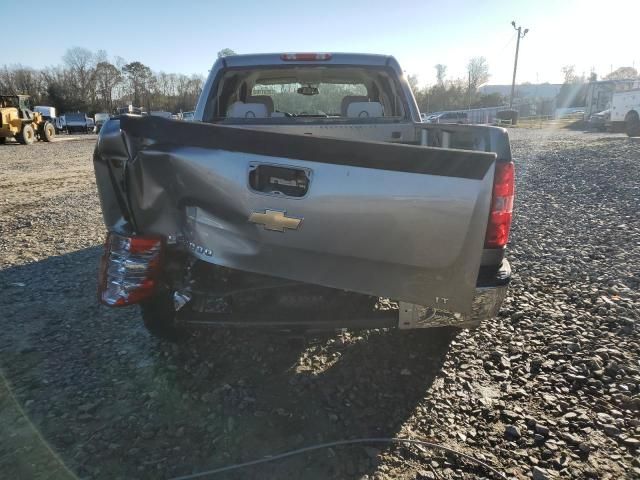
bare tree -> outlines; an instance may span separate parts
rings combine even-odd
[[[413,74],[408,74],[407,79],[408,83],[411,89],[414,94],[418,91],[418,79],[417,75]]]
[[[575,65],[566,65],[561,68],[562,73],[564,77],[564,83],[567,84],[575,83],[577,81],[577,77],[575,73]]]
[[[108,56],[107,52],[103,49],[99,49],[95,54],[94,57],[94,61],[96,65],[99,63],[104,62],[108,62]]]
[[[620,67],[615,70],[609,74],[605,76],[605,79],[610,80],[624,80],[631,79],[631,80],[639,78],[638,72],[635,68],[631,67]]]
[[[63,61],[71,73],[73,81],[77,90],[77,95],[82,103],[90,103],[93,94],[95,90],[95,63],[94,54],[87,49],[80,47],[74,47],[67,50],[63,57]]]
[[[0,65],[0,91],[12,94],[28,94],[32,96],[34,104],[49,105],[56,107],[61,114],[74,111],[84,111],[90,114],[101,111],[110,111],[121,102],[132,102],[149,110],[153,107],[173,112],[193,110],[201,91],[205,79],[200,75],[188,75],[161,72],[154,74],[149,67],[137,61],[128,63],[121,57],[114,57],[110,62],[107,52],[102,50],[95,53],[83,48],[75,47],[66,52],[61,65],[48,67],[38,70],[20,65]],[[228,48],[225,54],[232,53]]]
[[[436,69],[436,72],[437,84],[441,86],[445,84],[444,83],[446,75],[447,66],[442,64],[436,64],[434,68]]]
[[[29,94],[37,100],[46,94],[46,89],[44,80],[40,72],[31,68],[20,65],[15,65],[10,68],[6,66],[0,71],[0,91],[12,94]]]
[[[132,98],[132,102],[136,105],[140,106],[147,96],[150,84],[153,76],[150,68],[138,61],[134,61],[123,66],[122,70],[126,76],[129,84],[130,93]]]
[[[218,58],[222,58],[223,57],[232,55],[236,55],[236,52],[233,50],[229,48],[224,48],[217,53]]]
[[[113,93],[116,86],[121,83],[123,79],[120,70],[112,64],[106,61],[101,61],[96,66],[95,72],[97,88],[103,107],[108,111],[113,110]]]
[[[470,59],[467,68],[469,79],[469,87],[471,92],[475,92],[480,85],[487,82],[490,76],[489,73],[489,67],[485,57],[475,57]]]

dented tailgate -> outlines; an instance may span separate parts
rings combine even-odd
[[[469,313],[475,289],[490,203],[495,154],[489,153],[315,137],[240,129],[217,125],[180,122],[151,117],[127,117],[105,124],[93,159],[107,228],[170,236],[202,260],[219,265],[460,312]]]

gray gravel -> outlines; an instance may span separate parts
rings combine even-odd
[[[103,233],[90,159],[95,136],[30,146],[0,146],[0,368],[0,472],[7,478],[88,478],[168,478],[326,441],[365,436],[406,436],[435,441],[485,460],[511,477],[522,479],[640,478],[640,294],[640,142],[620,135],[538,130],[512,131],[518,178],[516,216],[509,256],[516,274],[500,317],[472,332],[425,331],[414,333],[371,331],[298,338],[271,333],[217,331],[197,332],[179,347],[157,341],[144,331],[136,308],[112,310],[98,306],[95,299],[96,269]],[[356,478],[381,479],[490,478],[489,474],[455,457],[415,447],[374,445],[331,449],[270,464],[222,478]]]

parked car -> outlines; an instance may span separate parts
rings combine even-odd
[[[443,112],[432,117],[429,122],[433,123],[458,124],[468,124],[468,117],[466,112]]]
[[[498,313],[512,273],[505,252],[511,221],[514,191],[514,169],[507,132],[500,127],[424,124],[399,63],[391,56],[305,53],[226,56],[215,63],[195,109],[195,122],[183,122],[151,116],[124,116],[103,125],[94,155],[95,174],[108,235],[104,248],[99,285],[100,302],[110,306],[141,305],[143,322],[152,333],[174,340],[184,326],[202,325],[317,329],[394,327],[409,329],[441,326],[472,327]],[[398,302],[399,308],[376,308],[380,297]],[[264,85],[287,94],[274,97],[265,94]]]
[[[611,109],[606,110],[593,114],[589,117],[588,124],[589,128],[595,130],[601,131],[605,131],[610,125],[611,113]]]
[[[85,113],[78,112],[76,113],[64,113],[65,120],[66,130],[68,134],[75,132],[88,133],[93,130],[93,120],[88,117]]]

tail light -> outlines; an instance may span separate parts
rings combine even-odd
[[[326,61],[331,59],[332,55],[329,53],[285,53],[280,56],[281,60],[286,61]]]
[[[157,283],[157,278],[160,272],[163,249],[163,241],[161,237],[124,236],[116,233],[109,233],[106,240],[100,267],[98,296],[101,303],[111,306],[124,306],[138,303],[150,297],[154,293]]]
[[[499,248],[503,247],[507,244],[512,220],[512,214],[514,198],[515,175],[513,162],[496,162],[491,207],[485,241],[485,248]]]

